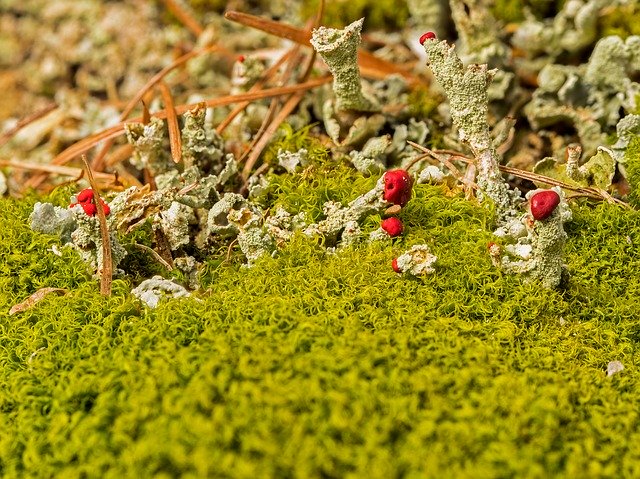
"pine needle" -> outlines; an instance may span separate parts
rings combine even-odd
[[[158,84],[165,108],[167,119],[169,139],[172,159],[176,163],[180,163],[182,160],[182,146],[180,129],[171,91],[164,81]]]

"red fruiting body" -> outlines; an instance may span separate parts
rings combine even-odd
[[[406,205],[411,196],[412,179],[406,170],[399,169],[387,171],[384,176],[384,193],[383,198],[388,202],[402,206]]]
[[[429,31],[421,35],[421,36],[419,40],[420,44],[423,44],[427,41],[425,40],[436,39],[436,36],[434,32]]]
[[[392,237],[396,237],[402,234],[403,230],[403,225],[400,219],[396,217],[391,217],[381,221],[381,228],[385,231]]]
[[[238,62],[243,63],[245,60],[245,56],[243,55],[239,55],[237,59]]]
[[[79,203],[83,209],[85,213],[89,216],[95,216],[97,210],[95,205],[90,202],[86,202],[88,203]]]
[[[549,217],[560,203],[560,197],[557,192],[550,190],[546,190],[534,194],[529,200],[531,213],[535,220],[543,220]]]
[[[108,204],[101,200],[101,202],[105,216],[108,216],[110,213],[110,208]]]
[[[402,273],[402,272],[399,267],[397,262],[397,258],[394,258],[392,261],[392,266],[393,270],[397,273]]]
[[[90,188],[88,188],[83,190],[76,195],[77,201],[79,203],[84,203],[92,200],[93,198],[93,190]]]
[[[86,188],[76,195],[77,203],[71,203],[69,207],[73,207],[77,205],[80,205],[88,216],[95,216],[97,210],[94,202],[93,191],[91,188]],[[105,216],[110,215],[110,206],[101,199],[100,202],[102,206]]]

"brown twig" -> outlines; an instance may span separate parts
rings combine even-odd
[[[81,177],[83,173],[83,169],[74,167],[56,165],[12,160],[0,160],[0,166],[33,171],[38,172],[73,177]],[[95,174],[96,178],[106,181],[115,181],[115,174],[96,172]]]
[[[165,82],[161,82],[158,84],[165,108],[167,119],[169,137],[172,160],[176,163],[180,163],[182,160],[182,146],[180,129],[171,91]]]
[[[100,290],[101,294],[107,296],[111,294],[111,287],[113,270],[112,255],[109,232],[105,213],[102,205],[102,201],[98,191],[98,187],[86,157],[83,154],[82,159],[90,185],[93,191],[93,199],[96,206],[96,210],[100,227],[100,231],[102,243],[102,269],[98,271],[100,278]]]

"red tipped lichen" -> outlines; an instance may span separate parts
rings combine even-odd
[[[412,179],[408,172],[401,169],[387,171],[384,176],[384,199],[391,203],[403,206],[408,202],[411,196]]]
[[[91,202],[87,202],[83,203],[79,203],[84,211],[88,216],[95,216],[97,209],[95,205]]]
[[[386,219],[382,220],[380,225],[383,230],[392,237],[396,237],[402,234],[403,230],[403,225],[400,219],[396,217],[391,217]]]
[[[399,267],[397,262],[397,258],[394,258],[392,261],[392,266],[393,270],[397,273],[402,273],[401,269]]]
[[[73,207],[77,205],[80,205],[88,216],[94,216],[97,212],[96,206],[94,201],[93,192],[92,188],[88,188],[83,190],[76,195],[77,203],[71,203],[69,207]],[[110,206],[101,199],[100,198],[100,202],[104,212],[105,216],[110,214]]]
[[[543,220],[551,216],[553,212],[560,202],[560,197],[557,192],[550,190],[546,190],[534,194],[529,201],[531,214],[535,220]]]
[[[430,30],[422,35],[421,36],[419,40],[420,44],[424,44],[426,41],[427,40],[436,39],[436,34]]]
[[[85,203],[91,201],[93,198],[93,191],[91,188],[87,188],[79,192],[76,196],[78,204],[79,203]]]

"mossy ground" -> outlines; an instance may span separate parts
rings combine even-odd
[[[56,239],[31,232],[26,222],[33,201],[0,200],[1,369],[0,410],[0,472],[7,477],[414,477],[637,477],[640,473],[640,376],[637,366],[640,335],[637,300],[640,290],[640,214],[611,205],[575,206],[575,219],[569,226],[568,259],[572,279],[564,291],[547,291],[494,270],[486,252],[492,218],[488,211],[438,187],[417,186],[414,198],[402,212],[407,234],[397,243],[362,244],[333,255],[314,242],[298,237],[275,258],[265,258],[250,270],[232,262],[211,261],[203,275],[206,291],[188,299],[168,301],[151,311],[132,299],[128,280],[116,280],[112,297],[104,298],[73,251],[62,249],[62,258],[49,251]],[[436,274],[420,279],[401,278],[391,270],[391,259],[412,244],[427,242],[439,259]],[[45,285],[70,289],[66,296],[50,296],[30,310],[8,317],[9,308]],[[345,177],[331,194],[337,197],[355,197],[369,187]],[[328,180],[307,184],[309,210],[332,185]],[[270,202],[285,202],[295,187],[282,182]],[[609,378],[604,371],[613,359],[623,362],[625,370]]]

